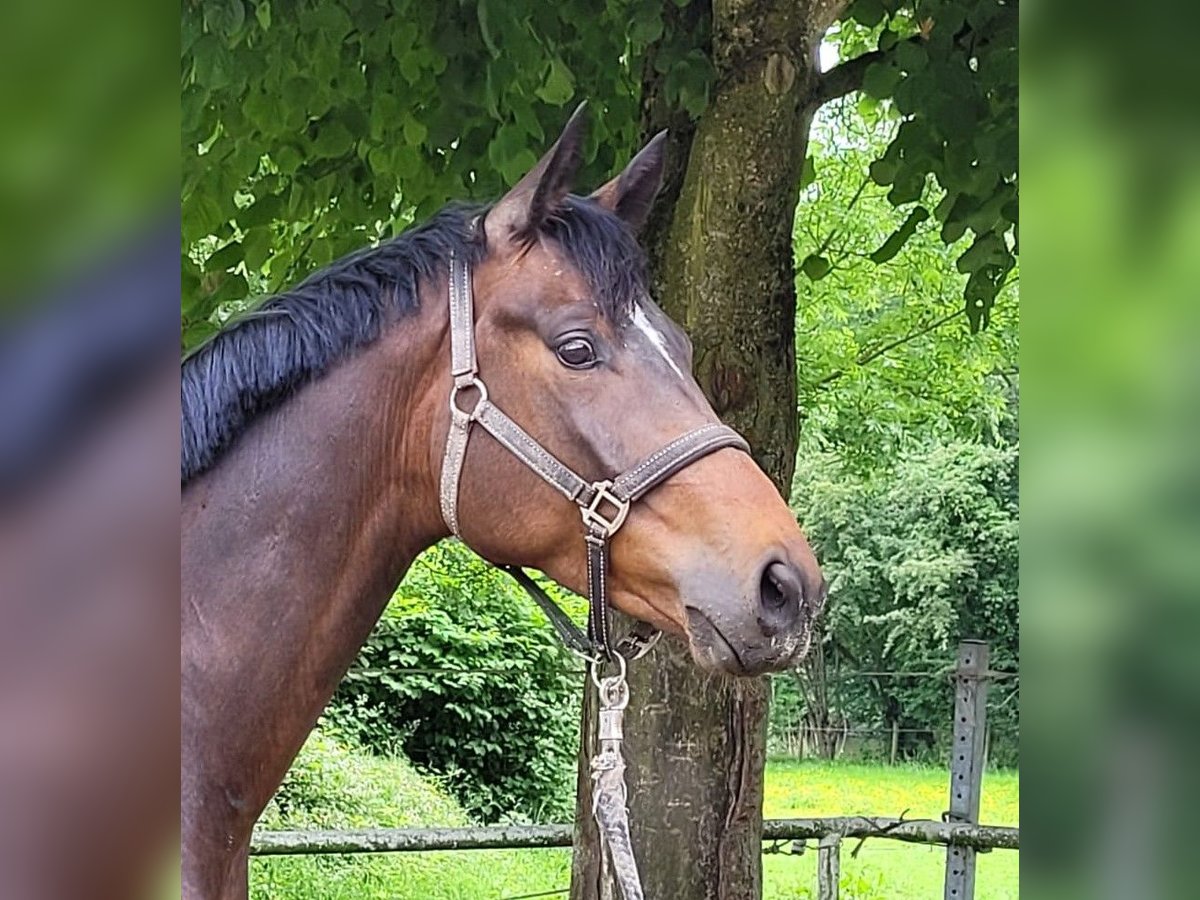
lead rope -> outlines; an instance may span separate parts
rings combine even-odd
[[[598,753],[591,758],[590,771],[593,784],[593,815],[597,823],[600,840],[600,876],[602,889],[607,889],[610,880],[606,871],[611,861],[612,875],[624,900],[645,900],[629,829],[624,757],[622,752],[624,712],[630,702],[624,657],[617,654],[619,670],[615,676],[597,678],[598,662],[591,665],[591,679],[598,689],[599,703]]]

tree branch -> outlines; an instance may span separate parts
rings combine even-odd
[[[885,61],[893,55],[894,47],[886,51],[874,50],[842,62],[826,72],[818,79],[806,102],[807,109],[812,110],[861,89],[866,70],[874,63]],[[923,42],[925,39],[920,33],[906,40],[911,43]]]
[[[871,65],[884,59],[888,55],[879,50],[874,50],[840,63],[824,73],[817,82],[807,101],[808,107],[815,109],[860,89],[867,69]]]
[[[909,342],[934,331],[965,313],[965,309],[959,309],[940,318],[925,326],[919,328],[874,349],[862,351],[854,361],[856,366],[863,366],[886,353]],[[812,386],[819,388],[845,375],[845,369],[836,369],[823,377]]]

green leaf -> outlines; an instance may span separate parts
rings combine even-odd
[[[251,229],[274,222],[279,218],[282,212],[283,204],[281,196],[276,194],[268,194],[258,199],[251,205],[237,214],[238,225],[243,229]]]
[[[225,0],[225,2],[211,6],[206,9],[206,17],[209,25],[213,32],[224,36],[227,44],[233,45],[245,23],[246,11],[242,0]]]
[[[894,56],[897,65],[906,72],[914,72],[919,71],[927,65],[929,60],[928,53],[921,42],[913,40],[908,40],[900,43],[895,47]]]
[[[956,266],[959,272],[966,273],[976,272],[990,265],[998,265],[1004,262],[1008,257],[1008,251],[1001,237],[994,233],[979,235],[969,248],[957,259]]]
[[[862,88],[868,95],[878,99],[883,99],[891,96],[901,78],[902,73],[898,67],[889,61],[880,61],[870,65],[864,74]]]
[[[409,117],[405,122],[403,128],[404,139],[410,144],[419,145],[423,143],[427,137],[428,131],[425,125],[417,119]]]
[[[417,26],[412,22],[398,22],[392,27],[389,46],[392,57],[397,63],[411,51],[418,36]]]
[[[996,262],[983,265],[970,276],[964,291],[965,310],[972,331],[977,332],[987,327],[990,323],[990,313],[999,290],[1014,263],[1006,248]]]
[[[877,185],[886,186],[892,183],[900,169],[901,164],[898,155],[885,155],[884,157],[871,163],[868,170],[871,178]]]
[[[851,6],[849,12],[851,18],[868,28],[876,26],[883,20],[885,12],[882,0],[855,0]]]
[[[353,136],[343,123],[335,119],[320,123],[318,135],[312,146],[313,154],[320,158],[337,158],[347,154],[353,145],[354,140]]]
[[[189,322],[183,330],[181,337],[181,343],[184,350],[190,350],[198,346],[218,332],[217,326],[204,319]]]
[[[248,271],[255,272],[260,270],[270,255],[272,247],[272,233],[268,227],[257,227],[248,231],[243,239],[242,246],[244,257],[243,261]]]
[[[256,0],[255,7],[255,16],[261,28],[265,31],[270,28],[271,20],[271,8],[269,0]]]
[[[916,231],[918,226],[930,217],[929,211],[921,206],[916,206],[912,211],[901,226],[887,238],[885,242],[869,256],[875,264],[882,264],[894,258]]]
[[[926,183],[926,174],[921,168],[905,168],[898,174],[888,195],[887,199],[894,206],[900,206],[920,199]]]
[[[803,189],[816,181],[816,171],[814,158],[811,153],[805,156],[802,168],[800,184],[800,188]]]
[[[392,148],[390,156],[390,172],[402,183],[407,179],[415,178],[420,172],[423,166],[423,158],[418,147],[402,144]]]
[[[826,257],[814,254],[811,254],[805,258],[801,264],[801,270],[808,277],[810,281],[819,281],[828,275],[832,268],[831,262]]]
[[[299,151],[293,146],[289,144],[284,144],[272,150],[271,157],[282,173],[289,175],[294,174],[302,163],[303,159]]]
[[[575,87],[574,78],[570,70],[561,59],[556,58],[551,60],[547,73],[542,85],[535,92],[536,96],[547,103],[558,106],[563,105],[575,95]]]
[[[476,7],[476,14],[481,36],[487,49],[493,58],[499,58],[501,52],[493,37],[490,26],[490,0],[478,0]]]
[[[860,117],[868,121],[873,122],[877,120],[879,116],[881,108],[881,104],[879,100],[866,94],[860,94],[856,105],[856,109]]]
[[[227,270],[235,266],[242,261],[243,256],[242,245],[237,241],[231,241],[218,250],[205,260],[204,266],[205,272],[214,272]]]
[[[628,32],[629,40],[637,47],[643,47],[658,40],[663,35],[663,22],[659,5],[643,2],[634,8]]]
[[[406,82],[410,85],[414,85],[420,77],[422,70],[422,59],[418,51],[414,50],[408,50],[399,60],[399,69],[400,73]]]

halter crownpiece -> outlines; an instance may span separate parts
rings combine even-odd
[[[570,648],[589,656],[599,653],[612,660],[607,593],[608,543],[625,522],[631,505],[684,467],[717,450],[730,446],[748,453],[750,448],[735,430],[718,423],[705,424],[674,439],[626,471],[614,477],[590,482],[565,465],[490,401],[486,385],[479,376],[474,337],[474,315],[470,268],[454,254],[450,255],[449,292],[452,385],[449,396],[450,424],[441,476],[440,502],[442,515],[451,532],[461,538],[458,505],[459,485],[472,425],[477,424],[539,476],[579,507],[585,531],[589,610],[588,636],[583,638],[573,624],[523,571],[515,567],[505,567],[547,612],[553,626]],[[462,406],[471,399],[466,394],[475,394],[471,408]]]

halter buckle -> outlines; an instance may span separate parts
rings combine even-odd
[[[630,502],[619,497],[611,490],[613,482],[606,480],[592,483],[593,494],[590,502],[585,506],[581,505],[580,510],[584,523],[591,531],[602,533],[605,538],[611,538],[624,523],[630,508]],[[601,509],[605,503],[616,512],[610,516]]]

